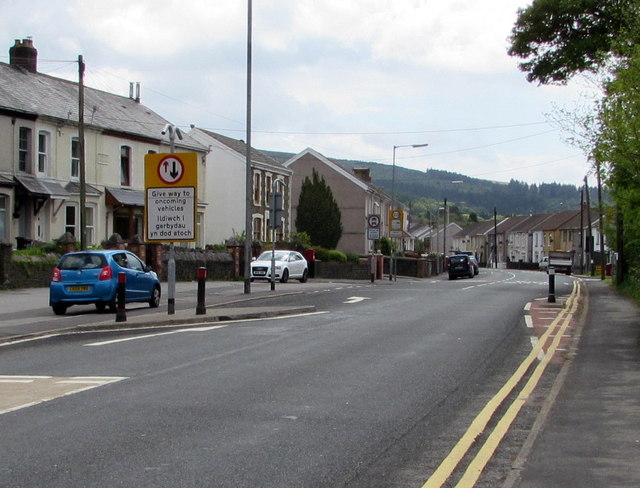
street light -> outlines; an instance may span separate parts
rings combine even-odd
[[[396,210],[395,193],[395,161],[396,149],[406,147],[416,148],[425,147],[429,145],[428,143],[424,143],[420,144],[393,145],[392,172],[392,194],[391,211]],[[389,275],[390,281],[394,279],[395,273],[395,251],[392,244],[390,264]]]

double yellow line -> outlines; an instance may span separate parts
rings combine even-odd
[[[549,362],[557,350],[558,346],[578,307],[581,288],[577,281],[574,281],[572,292],[562,310],[549,326],[538,342],[527,357],[494,397],[490,400],[476,417],[467,430],[422,488],[439,488],[445,483],[467,453],[478,437],[482,434],[500,406],[511,392],[515,389],[538,356],[549,337],[555,333],[555,337],[541,360],[520,392],[491,432],[457,484],[455,488],[468,488],[473,487],[521,409],[537,385]]]

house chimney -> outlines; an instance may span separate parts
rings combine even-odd
[[[361,180],[367,183],[371,182],[370,172],[370,168],[359,168],[355,167],[357,168],[353,168],[353,174]]]
[[[14,46],[10,48],[9,52],[10,58],[10,65],[15,67],[24,69],[32,73],[37,73],[37,50],[33,47],[33,43],[31,39],[28,38],[23,40],[16,39]]]

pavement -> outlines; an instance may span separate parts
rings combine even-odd
[[[558,366],[559,372],[525,443],[514,461],[502,488],[595,487],[640,487],[640,309],[630,300],[621,296],[607,283],[585,278],[581,281],[578,307],[572,313],[568,297],[559,297],[555,303],[549,303],[548,297],[533,301],[525,309],[525,323],[531,330],[532,344],[555,337],[544,333],[562,317],[568,328],[558,333],[557,349],[550,361]],[[126,322],[115,322],[112,314],[97,315],[105,320],[96,320],[96,313],[83,315],[88,318],[83,324],[70,327],[56,327],[55,320],[39,322],[35,330],[28,330],[18,321],[0,334],[0,343],[54,334],[115,328],[190,326],[199,323],[315,312],[314,306],[270,306],[254,300],[278,295],[300,293],[293,289],[274,292],[266,288],[253,287],[251,295],[243,296],[243,283],[207,282],[206,315],[197,315],[194,308],[178,309],[181,292],[194,289],[194,283],[176,283],[176,313],[168,316],[166,307],[136,315],[128,315]],[[3,321],[34,302],[33,294],[42,293],[46,298],[48,290],[37,291],[9,290],[0,291],[0,315]]]
[[[571,330],[562,339],[565,343],[564,352],[556,359],[562,361],[561,369],[525,445],[521,451],[503,488],[574,487],[640,487],[640,309],[630,300],[619,295],[609,284],[597,280],[584,282],[582,316],[573,321]],[[545,307],[541,302],[531,309],[534,329],[550,318],[538,313]]]
[[[298,306],[286,306],[264,305],[265,299],[293,295],[298,295],[303,293],[292,288],[288,289],[277,283],[276,291],[271,291],[268,283],[252,284],[251,294],[244,295],[244,282],[206,282],[204,314],[196,314],[197,296],[197,282],[177,282],[176,287],[174,314],[168,314],[165,295],[162,305],[156,309],[151,309],[145,304],[127,304],[127,309],[143,309],[143,313],[125,312],[123,321],[116,321],[117,314],[109,313],[96,314],[93,305],[75,306],[68,309],[66,316],[55,316],[47,306],[44,317],[26,318],[23,312],[32,308],[34,303],[40,304],[48,304],[48,288],[0,290],[0,344],[18,341],[31,340],[40,337],[102,330],[156,327],[185,327],[220,321],[241,320],[316,312],[315,306],[304,305]],[[76,325],[66,325],[69,321],[63,318],[72,316],[72,322],[81,322]],[[166,296],[168,287],[166,282],[161,286]],[[189,303],[189,308],[184,308],[183,303]]]

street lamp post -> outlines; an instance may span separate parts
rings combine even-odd
[[[396,149],[406,147],[416,148],[425,147],[429,145],[428,143],[424,143],[420,144],[393,145],[392,172],[392,192],[391,211],[396,210],[395,193],[395,169]],[[392,241],[390,261],[389,272],[389,278],[391,282],[396,274],[395,264],[395,252]]]

